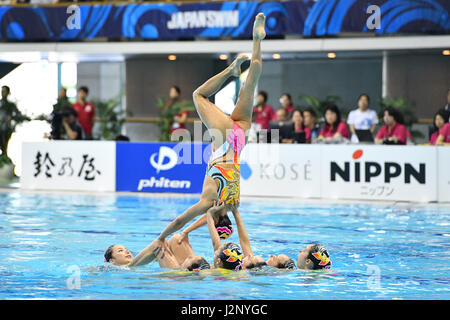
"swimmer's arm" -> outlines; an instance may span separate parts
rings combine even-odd
[[[244,254],[244,257],[249,256],[253,256],[253,254],[250,243],[249,237],[242,219],[240,215],[239,211],[236,206],[236,208],[233,208],[232,212],[234,216],[236,223],[241,246]]]
[[[207,223],[211,238],[214,250],[215,252],[221,245],[221,241],[216,229],[214,222],[213,215],[212,217],[213,212],[210,210],[208,210],[206,214]]]
[[[207,223],[206,219],[207,221],[206,215],[204,215],[193,223],[182,232],[182,233],[186,235],[195,230],[201,227],[206,225]]]
[[[132,261],[128,266],[139,266],[148,264],[152,262],[156,259],[158,254],[161,250],[161,247],[158,247],[156,243],[152,243],[139,253]]]

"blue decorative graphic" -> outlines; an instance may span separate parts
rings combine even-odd
[[[186,39],[197,37],[217,38],[221,37],[244,38],[251,38],[254,18],[258,12],[263,12],[267,18],[266,28],[268,37],[296,34],[306,37],[318,37],[331,36],[347,32],[375,32],[379,34],[404,33],[419,33],[448,34],[450,30],[450,1],[446,0],[306,0],[274,2],[243,1],[211,2],[182,4],[160,3],[148,3],[79,5],[80,28],[69,30],[66,22],[73,13],[66,13],[67,8],[62,6],[48,7],[30,6],[26,7],[0,6],[0,40],[25,41],[57,41],[66,40],[81,41],[86,39],[101,38],[117,39],[123,37],[131,39],[153,39],[157,40]],[[371,4],[380,7],[381,22],[378,29],[368,30],[367,21],[371,14],[367,14],[367,9]]]
[[[250,166],[244,161],[241,161],[240,166],[240,171],[241,177],[245,180],[249,179],[252,174],[252,170]]]

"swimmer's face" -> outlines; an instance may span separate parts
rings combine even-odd
[[[128,264],[132,261],[133,257],[129,250],[124,247],[125,246],[119,245],[114,245],[112,253],[112,257],[109,262],[116,265],[124,265]]]
[[[299,253],[297,261],[297,265],[299,269],[311,269],[313,268],[313,264],[311,260],[308,257],[308,256],[313,245],[309,245],[304,249],[300,250]]]
[[[290,259],[287,255],[281,254],[276,256],[274,255],[270,255],[267,261],[267,265],[274,267],[277,267],[281,264],[285,264]]]

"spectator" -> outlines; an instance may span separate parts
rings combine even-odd
[[[440,135],[440,131],[444,126],[448,120],[449,117],[447,111],[446,113],[444,109],[440,109],[435,115],[433,121],[434,129],[434,131],[431,135],[429,142],[430,145],[436,145],[437,140]]]
[[[85,86],[83,86],[78,89],[78,95],[77,102],[72,106],[78,114],[78,120],[84,132],[86,140],[92,140],[92,130],[94,125],[95,109],[92,103],[87,102],[87,97],[90,90]]]
[[[288,117],[287,112],[287,110],[283,108],[281,108],[277,110],[276,115],[276,121],[287,121]]]
[[[280,98],[281,109],[282,108],[286,110],[286,116],[287,118],[290,117],[290,114],[294,109],[291,96],[289,93],[283,93]]]
[[[180,129],[185,129],[185,124],[187,120],[189,114],[189,110],[183,110],[178,113],[179,114],[174,115],[172,124],[171,125],[170,130],[172,134],[174,130]],[[169,108],[175,104],[176,103],[180,101],[180,97],[181,91],[179,87],[175,85],[174,85],[170,88],[169,93],[169,100],[164,108],[165,109]]]
[[[380,128],[375,138],[375,144],[398,144],[405,145],[407,138],[407,130],[403,123],[403,118],[400,112],[398,112],[395,108],[391,107],[387,107],[384,111],[384,116],[383,118],[385,125]]]
[[[293,137],[295,132],[300,132],[304,131],[304,127],[303,120],[304,122],[303,113],[300,109],[294,109],[294,111],[292,113],[291,120],[294,124],[294,132],[292,132],[289,136],[289,137]],[[282,143],[294,143],[294,139],[290,138],[286,139],[282,139]]]
[[[64,139],[65,134],[63,125],[62,120],[62,112],[68,107],[72,107],[67,97],[65,88],[60,88],[57,103],[53,107],[53,111],[51,115],[51,127],[52,129],[51,134],[51,138],[54,140]]]
[[[331,138],[336,139],[342,138],[349,139],[349,134],[347,126],[341,119],[341,115],[339,110],[336,105],[330,105],[325,108],[324,116],[325,120],[325,125],[320,132],[319,137],[320,140],[329,139]]]
[[[58,96],[57,102],[54,106],[53,104],[53,112],[62,112],[65,108],[70,107],[71,107],[71,105],[68,99],[67,94],[67,90],[63,87],[61,87],[59,91]]]
[[[269,129],[269,125],[270,121],[274,119],[276,115],[272,107],[266,104],[268,97],[267,93],[264,91],[260,91],[257,96],[256,100],[257,104],[253,109],[253,115],[254,123],[260,125],[260,129]]]
[[[348,116],[347,123],[349,127],[352,134],[351,139],[352,143],[358,143],[359,141],[357,136],[354,130],[370,130],[371,133],[374,134],[377,125],[379,121],[377,114],[373,109],[369,109],[370,97],[366,94],[361,94],[358,99],[358,109],[351,111]]]
[[[316,123],[316,113],[313,108],[308,108],[303,111],[303,117],[304,127],[306,142],[311,144],[312,140],[315,140],[319,135],[319,128],[317,124]]]
[[[70,107],[66,107],[63,111],[63,124],[66,134],[66,140],[83,140],[84,136],[82,127],[80,125],[77,120],[77,118],[78,114],[74,108]]]

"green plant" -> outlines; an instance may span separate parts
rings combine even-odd
[[[315,96],[306,94],[302,94],[298,96],[298,101],[300,101],[300,103],[299,107],[304,110],[304,109],[308,107],[313,108],[318,116],[321,117],[323,114],[327,105],[334,104],[338,104],[342,100],[339,96],[329,95],[324,98],[326,99],[321,99]]]
[[[392,107],[399,111],[402,115],[404,120],[404,124],[411,133],[413,138],[423,138],[424,136],[421,132],[416,130],[412,130],[412,125],[417,123],[418,119],[415,113],[415,103],[410,103],[402,97],[398,97],[394,98],[382,98],[379,100],[380,110],[379,115],[380,123],[383,123],[384,109],[388,107]]]
[[[127,116],[131,116],[130,112],[124,110],[121,106],[121,100],[122,94],[116,97],[105,101],[98,101],[100,100],[92,101],[95,107],[96,115],[99,121],[99,135],[95,138],[102,140],[114,140],[117,136],[121,134],[122,128]]]
[[[195,107],[192,101],[186,100],[174,100],[170,101],[163,98],[157,98],[156,104],[160,111],[160,118],[158,122],[158,126],[160,131],[160,141],[170,141],[171,127],[173,120],[174,116],[178,114],[182,111],[194,111]]]
[[[28,116],[24,115],[20,112],[15,104],[3,98],[0,103],[0,149],[1,153],[0,158],[0,168],[7,164],[11,164],[12,162],[8,156],[7,151],[9,141],[17,126],[22,123],[31,120]]]

